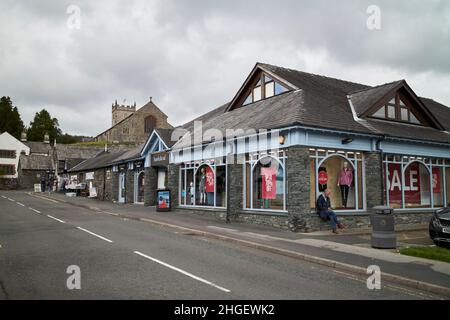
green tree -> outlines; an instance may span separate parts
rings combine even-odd
[[[5,131],[9,133],[16,138],[20,139],[22,131],[24,130],[24,125],[17,107],[13,107],[12,100],[8,97],[4,96],[0,98],[0,133],[5,132]]]
[[[30,126],[27,132],[28,140],[33,141],[43,141],[45,134],[48,134],[50,138],[50,141],[53,141],[62,135],[62,133],[59,127],[59,123],[56,118],[52,118],[48,111],[44,109],[35,114],[34,121],[30,122]]]

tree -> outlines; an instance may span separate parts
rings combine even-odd
[[[5,132],[5,131],[9,133],[16,138],[19,139],[21,138],[21,134],[24,129],[24,125],[20,115],[17,107],[13,107],[12,100],[8,97],[4,96],[0,98],[0,133]]]
[[[56,118],[52,118],[48,111],[44,109],[35,114],[34,121],[30,122],[30,126],[27,132],[28,140],[33,141],[43,141],[45,133],[49,135],[50,141],[54,141],[57,138],[62,135],[62,133],[59,127],[59,123]]]

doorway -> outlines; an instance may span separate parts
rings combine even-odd
[[[125,173],[120,173],[119,176],[119,185],[118,202],[121,203],[125,203]]]
[[[159,167],[158,170],[158,177],[157,188],[158,190],[165,189],[166,189],[166,175],[167,169],[163,167]]]
[[[144,193],[145,179],[145,175],[144,171],[140,171],[135,173],[135,180],[134,178],[135,183],[134,202],[138,204],[143,204],[144,202]]]

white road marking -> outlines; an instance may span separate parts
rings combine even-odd
[[[136,251],[134,251],[134,253],[152,261],[162,265],[168,268],[183,274],[196,280],[209,285],[227,293],[231,292],[230,290],[223,287],[217,285],[211,282],[200,277],[194,275],[179,268],[175,267],[157,259],[151,257],[140,252]]]
[[[113,241],[101,236],[90,231],[80,227],[77,227],[78,229],[90,234],[99,238],[110,243],[113,243]]]
[[[47,215],[47,217],[48,217],[62,223],[66,223],[64,221],[50,215]]]
[[[23,207],[25,207],[25,205],[19,202],[16,202],[17,204]]]
[[[7,199],[10,201],[15,202],[15,200],[10,198]]]
[[[2,198],[7,199],[7,197],[2,195]]]
[[[39,214],[41,214],[41,212],[37,210],[30,207],[29,208],[29,209]]]

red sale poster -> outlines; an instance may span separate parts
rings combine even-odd
[[[433,174],[433,178],[432,176],[433,182],[433,193],[438,194],[442,193],[441,192],[441,173],[440,168],[433,168],[432,172]]]
[[[205,170],[206,178],[206,192],[209,193],[213,193],[214,191],[214,173],[212,169],[208,166],[207,166]]]
[[[272,167],[266,168],[261,168],[262,184],[262,198],[265,199],[276,199],[276,179],[277,169]]]

